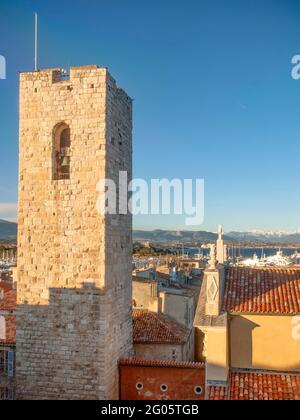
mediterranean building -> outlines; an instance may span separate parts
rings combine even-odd
[[[205,271],[195,318],[195,341],[196,361],[206,363],[206,398],[216,400],[222,399],[237,400],[270,400],[274,399],[295,400],[300,399],[300,338],[295,333],[295,326],[300,314],[300,267],[267,267],[261,268],[227,267],[217,262],[213,246],[211,262]]]
[[[150,360],[166,360],[187,361],[194,362],[194,329],[189,328],[181,324],[170,317],[161,313],[136,309],[133,312],[133,331],[134,353],[135,357]]]
[[[132,219],[130,214],[100,214],[95,206],[100,195],[105,190],[97,191],[98,181],[110,179],[118,186],[119,171],[127,171],[128,183],[132,176],[132,99],[119,87],[106,69],[95,66],[71,67],[69,78],[61,69],[49,69],[20,74],[20,140],[19,173],[17,333],[17,364],[16,369],[17,399],[107,399],[118,398],[119,391],[118,376],[118,359],[132,354],[131,271],[132,239]]]
[[[172,284],[166,286],[155,280],[150,280],[133,276],[132,284],[133,288],[133,308],[135,309],[148,310],[155,313],[160,313],[170,317],[174,320],[192,330],[196,307],[199,293],[198,294],[199,284],[197,289],[190,287],[179,287]]]
[[[299,267],[280,268],[266,267],[259,269],[223,266],[216,262],[215,247],[212,247],[212,258],[205,272],[195,319],[195,356],[194,361],[191,354],[193,332],[182,323],[178,322],[169,316],[155,310],[155,301],[149,300],[149,292],[144,288],[138,288],[135,292],[136,296],[140,295],[140,307],[149,303],[149,309],[133,309],[133,357],[119,358],[119,398],[123,400],[160,400],[164,399],[185,400],[300,400],[299,342],[300,338],[299,308],[300,274]],[[11,399],[13,395],[14,373],[15,320],[16,292],[12,285],[4,286],[0,306],[0,318],[2,315],[2,361],[3,368],[0,377],[2,385],[0,399]],[[154,297],[156,294],[153,282],[143,279],[140,284],[147,284]]]
[[[198,400],[204,400],[205,396],[205,364],[170,360],[150,360],[134,358],[135,359],[121,359],[119,364],[120,370],[120,399],[125,401],[132,400],[143,400],[158,401],[169,400],[173,401]]]

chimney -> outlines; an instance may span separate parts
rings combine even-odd
[[[4,299],[4,289],[1,289],[0,287],[0,301],[3,301]]]

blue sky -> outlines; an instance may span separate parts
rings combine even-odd
[[[18,72],[33,70],[33,12],[38,11],[40,20],[40,67],[68,67],[72,65],[96,64],[107,66],[120,85],[134,98],[134,176],[144,178],[205,178],[205,221],[199,229],[215,230],[218,223],[223,223],[225,230],[247,230],[252,228],[281,229],[293,229],[299,226],[300,186],[299,156],[300,148],[300,81],[291,79],[292,57],[300,52],[300,2],[292,0],[154,0],[150,1],[126,0],[53,1],[0,0],[0,54],[5,56],[7,63],[7,80],[0,80],[0,218],[13,218],[17,194],[18,114]],[[135,219],[135,228],[148,228],[185,229],[183,217],[165,216],[161,217],[141,216]]]

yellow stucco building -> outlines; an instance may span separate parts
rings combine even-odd
[[[195,356],[197,361],[206,362],[206,380],[208,399],[278,399],[300,399],[300,269],[296,267],[280,268],[270,267],[256,268],[226,267],[218,263],[213,257],[205,272],[194,323],[196,329],[195,336]],[[286,393],[278,395],[276,390],[287,389]],[[249,389],[251,383],[252,390]]]

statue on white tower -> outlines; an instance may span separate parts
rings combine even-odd
[[[223,232],[222,225],[219,225],[218,228],[218,239],[222,239]]]
[[[227,258],[227,247],[228,246],[224,245],[223,236],[223,232],[222,225],[219,225],[218,231],[217,250],[217,260],[219,264],[223,264],[226,262]]]
[[[217,263],[216,256],[216,248],[215,244],[211,244],[210,247],[210,252],[209,267],[207,268],[211,269],[215,269],[216,267],[216,261]]]

